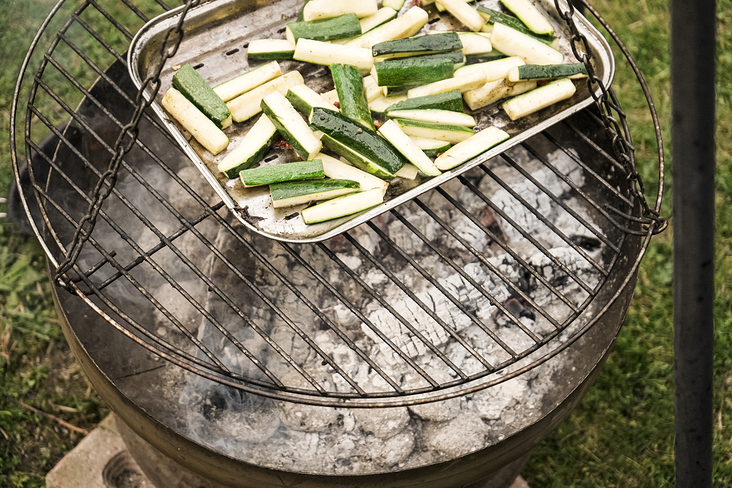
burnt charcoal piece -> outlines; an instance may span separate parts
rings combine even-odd
[[[574,235],[569,238],[573,243],[589,251],[594,251],[600,248],[602,243],[599,239],[593,237],[580,235]]]

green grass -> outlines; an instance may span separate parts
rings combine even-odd
[[[635,297],[617,343],[595,385],[569,419],[538,446],[524,474],[531,487],[670,487],[674,485],[673,348],[672,302],[673,265],[672,228],[654,238],[641,266]],[[70,354],[56,322],[44,258],[38,244],[15,233],[8,223],[0,223],[0,391],[85,429],[92,428],[108,411],[87,383]],[[732,167],[732,0],[719,0],[717,176],[716,300],[714,485],[722,488],[732,485]],[[671,216],[669,65],[668,2],[656,0],[629,1],[599,0],[592,2],[629,47],[651,89],[664,131],[668,163],[663,216]],[[80,440],[80,436],[3,398],[0,394],[0,487],[40,487],[46,472]],[[54,0],[0,2],[0,58],[5,62],[0,77],[0,195],[6,195],[11,176],[7,131],[12,90],[22,57],[42,15],[50,9]],[[620,59],[614,87],[629,118],[641,175],[648,186],[647,197],[653,199],[657,181],[655,137],[642,93],[628,67]],[[124,20],[132,32],[141,25],[133,16],[115,11],[118,2],[108,0],[99,2]],[[126,38],[110,28],[108,33],[116,49],[123,50]],[[64,95],[72,106],[79,96],[70,89]],[[158,11],[150,6],[144,12],[150,17]],[[79,68],[69,53],[68,66]],[[105,22],[91,16],[89,21]]]

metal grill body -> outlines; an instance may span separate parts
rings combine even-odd
[[[516,446],[530,447],[566,416],[586,390],[619,329],[631,297],[638,264],[652,231],[631,219],[632,235],[617,215],[641,216],[641,202],[634,196],[625,166],[615,160],[599,114],[589,108],[419,197],[328,241],[312,244],[278,242],[247,232],[225,207],[153,113],[145,114],[135,146],[123,159],[117,181],[64,289],[55,290],[68,341],[100,393],[137,433],[156,431],[154,444],[169,455],[234,486],[286,486],[287,481],[308,479],[309,486],[462,486],[521,456]],[[123,53],[133,34],[153,14],[132,2],[88,2],[71,12],[61,1],[57,18],[67,19],[41,56],[30,57],[21,104],[26,104],[24,148],[32,187],[25,200],[53,269],[66,256],[71,238],[90,201],[92,191],[112,155],[113,143],[134,110],[135,89],[128,77]],[[306,468],[294,461],[255,455],[265,443],[293,450],[295,434],[276,422],[284,437],[241,441],[241,431],[268,431],[266,426],[221,429],[221,414],[248,406],[259,412],[284,411],[310,415],[313,426],[337,439],[354,419],[405,412],[413,425],[413,444],[426,445],[435,411],[445,412],[458,402],[486,427],[477,441],[444,453],[429,449],[407,460],[371,460],[339,467],[335,458],[324,468]],[[439,473],[456,458],[462,459],[446,480]],[[517,406],[515,395],[531,399],[535,402]],[[500,416],[515,409],[520,418]],[[495,419],[487,412],[502,405]],[[369,453],[384,448],[376,440]]]

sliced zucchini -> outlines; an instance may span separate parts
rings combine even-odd
[[[544,43],[550,45],[557,39],[552,34],[544,35],[535,33],[528,28],[521,20],[509,14],[491,9],[482,5],[479,5],[477,10],[486,20],[486,24],[482,30],[484,32],[492,32],[495,23],[500,23],[508,26],[530,36],[534,37]]]
[[[395,175],[395,177],[404,179],[413,180],[418,176],[419,172],[419,168],[411,163],[406,163]]]
[[[391,98],[399,96],[406,96],[409,90],[419,85],[410,85],[408,86],[388,86],[380,87],[382,91],[383,96],[388,97],[386,98]]]
[[[292,59],[295,51],[295,44],[286,39],[260,39],[250,41],[247,50],[247,58],[260,60],[271,59]]]
[[[283,137],[293,148],[301,159],[305,160],[309,160],[322,149],[322,144],[320,140],[313,132],[305,121],[283,94],[277,91],[263,98],[261,104],[263,112],[267,115]]]
[[[502,107],[512,120],[516,120],[522,117],[547,107],[553,104],[571,97],[575,93],[576,89],[574,83],[569,78],[565,78],[553,81],[544,86],[535,89],[513,98],[503,103]]]
[[[462,112],[434,109],[417,109],[413,110],[389,110],[386,115],[392,119],[396,118],[401,119],[406,119],[439,124],[458,125],[469,127],[473,127],[477,124],[475,118],[471,115]]]
[[[369,107],[372,113],[377,114],[383,114],[388,108],[397,103],[407,100],[406,94],[402,95],[394,96],[390,97],[382,96],[370,102],[369,103]]]
[[[452,90],[430,95],[414,97],[401,101],[395,103],[387,108],[386,113],[395,110],[418,110],[431,109],[448,110],[456,112],[463,112],[463,103],[462,92],[457,88]]]
[[[447,10],[446,9],[443,4],[439,1],[436,1],[434,0],[430,3],[434,3],[436,8],[437,8],[438,12],[444,12]],[[463,0],[467,3],[471,3],[475,1],[476,0]]]
[[[406,0],[383,0],[382,2],[382,6],[384,7],[388,7],[392,8],[396,11],[399,11],[402,7],[405,1]]]
[[[460,76],[456,76],[417,87],[413,88],[408,91],[408,97],[413,98],[429,96],[458,90],[462,92],[474,89],[480,86],[486,82],[486,74],[480,71],[477,71]]]
[[[512,12],[534,33],[539,34],[552,35],[555,29],[545,16],[534,6],[530,0],[501,0],[501,2],[506,8]]]
[[[286,29],[286,39],[294,45],[295,45],[298,39],[304,38],[322,41],[331,41],[355,36],[361,34],[361,25],[357,16],[353,13],[348,13],[340,16],[321,20],[292,22],[287,24]]]
[[[508,73],[507,80],[512,83],[516,83],[521,81],[538,80],[546,80],[566,77],[573,78],[579,78],[587,76],[586,66],[582,63],[569,63],[571,64],[547,65],[525,65],[512,68]]]
[[[378,85],[372,75],[367,75],[363,80],[364,89],[366,94],[366,98],[369,103],[382,95],[382,89]]]
[[[276,164],[247,169],[240,171],[239,175],[241,180],[245,187],[250,187],[268,185],[281,182],[311,179],[321,179],[325,177],[322,161],[318,160],[306,161]]]
[[[241,140],[237,146],[227,154],[225,158],[218,163],[218,170],[226,175],[229,179],[236,178],[241,170],[248,169],[256,163],[260,161],[278,138],[279,134],[275,126],[266,115],[262,115]]]
[[[272,92],[278,91],[284,94],[289,88],[298,84],[303,84],[304,80],[301,74],[297,71],[292,71],[273,79],[245,93],[234,98],[227,103],[235,122],[243,122],[261,112],[261,99]]]
[[[392,144],[395,148],[424,174],[428,176],[435,176],[441,173],[434,165],[432,161],[414,142],[407,134],[405,134],[398,124],[392,120],[388,120],[379,128],[378,133]]]
[[[465,0],[439,0],[445,9],[472,31],[476,32],[481,30],[485,22],[479,13],[472,7],[465,2]]]
[[[466,162],[509,138],[509,134],[498,128],[491,126],[480,131],[470,138],[457,144],[435,159],[435,166],[442,171],[446,171]]]
[[[269,185],[270,193],[273,203],[273,208],[278,208],[306,204],[310,202],[326,200],[341,196],[343,195],[360,191],[360,187],[358,182],[350,180],[336,179],[322,179],[316,180],[287,181]]]
[[[368,32],[377,27],[393,19],[397,16],[397,10],[386,5],[382,5],[382,7],[373,15],[360,19],[361,32],[364,33]]]
[[[164,96],[161,103],[162,107],[190,133],[203,147],[214,155],[218,154],[228,146],[229,140],[225,133],[190,101],[181,93],[176,89],[171,87]]]
[[[321,94],[324,100],[331,104],[335,106],[340,104],[340,102],[338,98],[337,91],[334,89],[328,91]]]
[[[175,88],[193,103],[199,110],[216,124],[220,128],[224,128],[231,123],[230,117],[231,113],[225,103],[221,98],[208,84],[194,68],[189,64],[185,64],[173,75],[173,87]]]
[[[307,39],[299,39],[296,46],[293,59],[300,61],[323,65],[329,65],[338,63],[355,65],[362,73],[366,73],[373,67],[373,60],[370,49],[360,48]]]
[[[378,8],[376,0],[340,0],[336,1],[330,0],[310,0],[303,8],[303,21],[311,21],[336,17],[353,12],[359,18],[370,16],[377,12]]]
[[[410,7],[404,14],[369,31],[361,35],[346,43],[347,46],[371,49],[373,45],[382,42],[415,35],[427,23],[429,16],[426,11],[418,7]]]
[[[317,107],[311,112],[310,123],[312,128],[323,132],[322,142],[330,149],[337,154],[344,157],[356,166],[372,174],[385,177],[392,177],[407,161],[401,154],[375,132],[346,117],[338,112]]]
[[[388,187],[388,182],[362,170],[323,153],[320,153],[314,157],[321,160],[323,164],[325,174],[328,178],[353,180],[358,182],[361,190],[366,190],[376,188],[380,189],[384,194]]]
[[[340,101],[340,109],[341,113],[364,126],[373,130],[374,126],[373,120],[369,108],[364,84],[364,80],[359,71],[355,66],[344,64],[332,64],[330,68],[335,87]]]
[[[491,36],[491,41],[494,47],[503,53],[512,56],[519,56],[528,64],[544,65],[561,64],[564,57],[562,53],[530,36],[509,27],[503,24],[495,23]]]
[[[372,48],[372,55],[379,60],[411,56],[422,54],[428,54],[444,52],[463,49],[463,45],[460,37],[457,33],[450,32],[397,39],[376,44]]]
[[[383,195],[379,189],[372,189],[335,198],[302,210],[301,214],[303,219],[306,224],[313,224],[351,215],[371,208],[383,203]]]
[[[286,97],[295,108],[307,116],[309,116],[311,109],[316,106],[337,110],[335,106],[324,98],[323,96],[307,86],[308,85],[301,84],[300,85],[296,85],[288,89]]]
[[[225,103],[226,102],[281,75],[281,69],[277,61],[271,61],[221,84],[213,88],[213,89]]]
[[[508,83],[506,79],[502,79],[489,82],[483,86],[474,90],[464,93],[464,99],[466,103],[471,110],[477,110],[508,97],[515,96],[533,89],[537,86],[536,81],[530,81],[515,83]]]
[[[477,32],[460,32],[458,34],[463,46],[463,52],[465,56],[484,56],[492,52],[492,44],[489,38]]]
[[[452,144],[446,141],[442,141],[438,140],[419,137],[410,136],[415,143],[427,156],[431,157],[435,157],[444,152],[451,147]]]
[[[445,57],[422,56],[418,57],[400,58],[374,62],[371,73],[379,86],[405,86],[430,83],[452,77],[454,72],[454,64],[452,60]]]
[[[404,119],[393,119],[399,124],[404,132],[410,136],[441,140],[453,143],[458,143],[472,136],[475,132],[474,130],[463,126],[440,124],[435,124]]]
[[[480,72],[485,73],[485,82],[493,81],[505,78],[512,67],[525,64],[522,58],[518,56],[510,56],[512,57],[503,58],[486,62],[467,65],[455,71],[455,78],[463,77],[471,73]]]

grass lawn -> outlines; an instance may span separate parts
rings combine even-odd
[[[615,347],[599,379],[573,415],[537,448],[523,475],[533,488],[562,487],[638,487],[657,488],[674,486],[674,460],[672,286],[672,228],[654,238],[641,267],[633,303]],[[83,437],[18,404],[14,399],[40,409],[79,428],[91,430],[109,411],[87,382],[70,353],[55,318],[43,253],[37,243],[18,234],[6,220],[0,220],[0,487],[43,487],[45,473]],[[715,487],[732,487],[732,133],[732,0],[719,0],[717,146],[716,328],[714,425]],[[644,73],[657,105],[670,157],[670,115],[668,3],[660,0],[593,0],[593,4],[621,36]],[[12,91],[25,50],[42,19],[56,1],[50,0],[5,0],[0,3],[0,59],[4,60],[0,78],[0,196],[6,196],[12,177],[8,132]],[[629,118],[641,172],[651,197],[657,181],[654,134],[642,94],[629,68],[620,59],[614,87]],[[669,159],[663,215],[670,218],[672,185]]]

